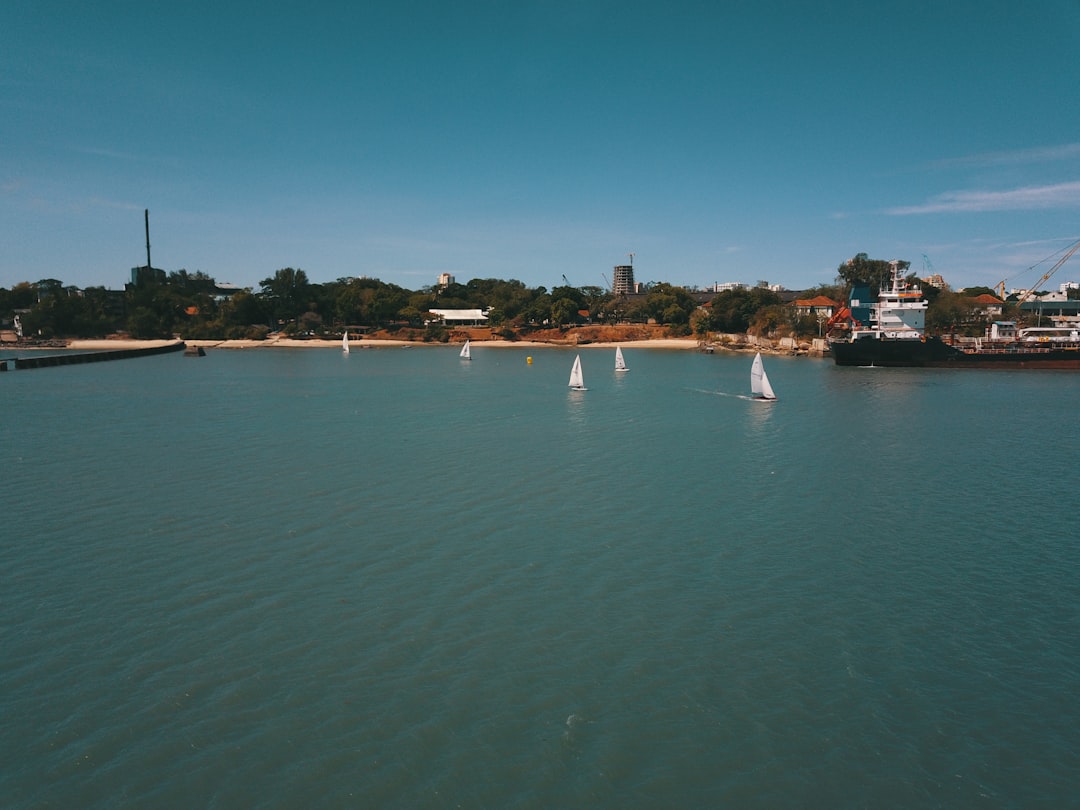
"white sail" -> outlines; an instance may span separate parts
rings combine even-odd
[[[629,371],[621,351],[621,347],[617,347],[615,357],[615,371]]]
[[[462,348],[459,356],[463,359],[471,360],[471,356],[470,341],[466,339],[466,341]]]
[[[575,390],[588,390],[584,387],[582,370],[581,365],[580,354],[575,359],[569,381],[569,387]]]
[[[343,352],[347,354],[350,352],[349,339],[348,333],[347,331],[343,334],[342,343],[342,348]]]
[[[776,397],[764,369],[763,362],[760,353],[757,353],[753,362],[751,373],[751,388],[753,396],[761,399],[772,400],[776,399]]]

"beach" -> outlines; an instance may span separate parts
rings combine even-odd
[[[695,338],[651,338],[642,340],[617,342],[561,343],[523,340],[519,341],[492,340],[484,341],[472,341],[472,345],[479,348],[547,348],[560,347],[580,349],[606,348],[612,349],[619,345],[657,349],[696,349],[700,346]],[[341,349],[341,340],[278,338],[269,338],[265,340],[185,340],[186,346],[208,349],[300,348],[309,349]],[[163,340],[153,341],[125,339],[106,339],[102,340],[73,340],[68,343],[68,349],[91,351],[103,350],[134,349],[166,344],[172,342]],[[354,339],[350,345],[351,349],[415,346],[444,346],[449,344],[387,339]]]

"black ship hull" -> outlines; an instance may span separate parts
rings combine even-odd
[[[917,340],[908,339],[894,340],[872,336],[862,336],[852,341],[830,341],[830,349],[836,365],[842,366],[1031,369],[1080,369],[1080,346],[1043,346],[1039,344],[1027,344],[1019,341],[968,348],[961,348],[947,344],[938,337],[928,337]]]

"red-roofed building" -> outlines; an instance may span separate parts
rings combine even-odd
[[[809,299],[796,299],[792,304],[796,311],[797,316],[823,316],[826,318],[831,318],[835,311],[842,304],[822,295]]]
[[[1000,316],[1002,313],[1003,303],[1000,299],[990,294],[984,293],[975,297],[973,300],[977,310],[982,312],[989,316]]]

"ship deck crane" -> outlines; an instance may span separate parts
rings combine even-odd
[[[1080,249],[1080,240],[1077,240],[1064,254],[1038,281],[1019,298],[1016,303],[1016,307],[1019,309],[1021,305],[1027,301],[1038,289],[1046,281],[1071,257]],[[1002,282],[1000,287],[1004,288],[1004,282]]]

